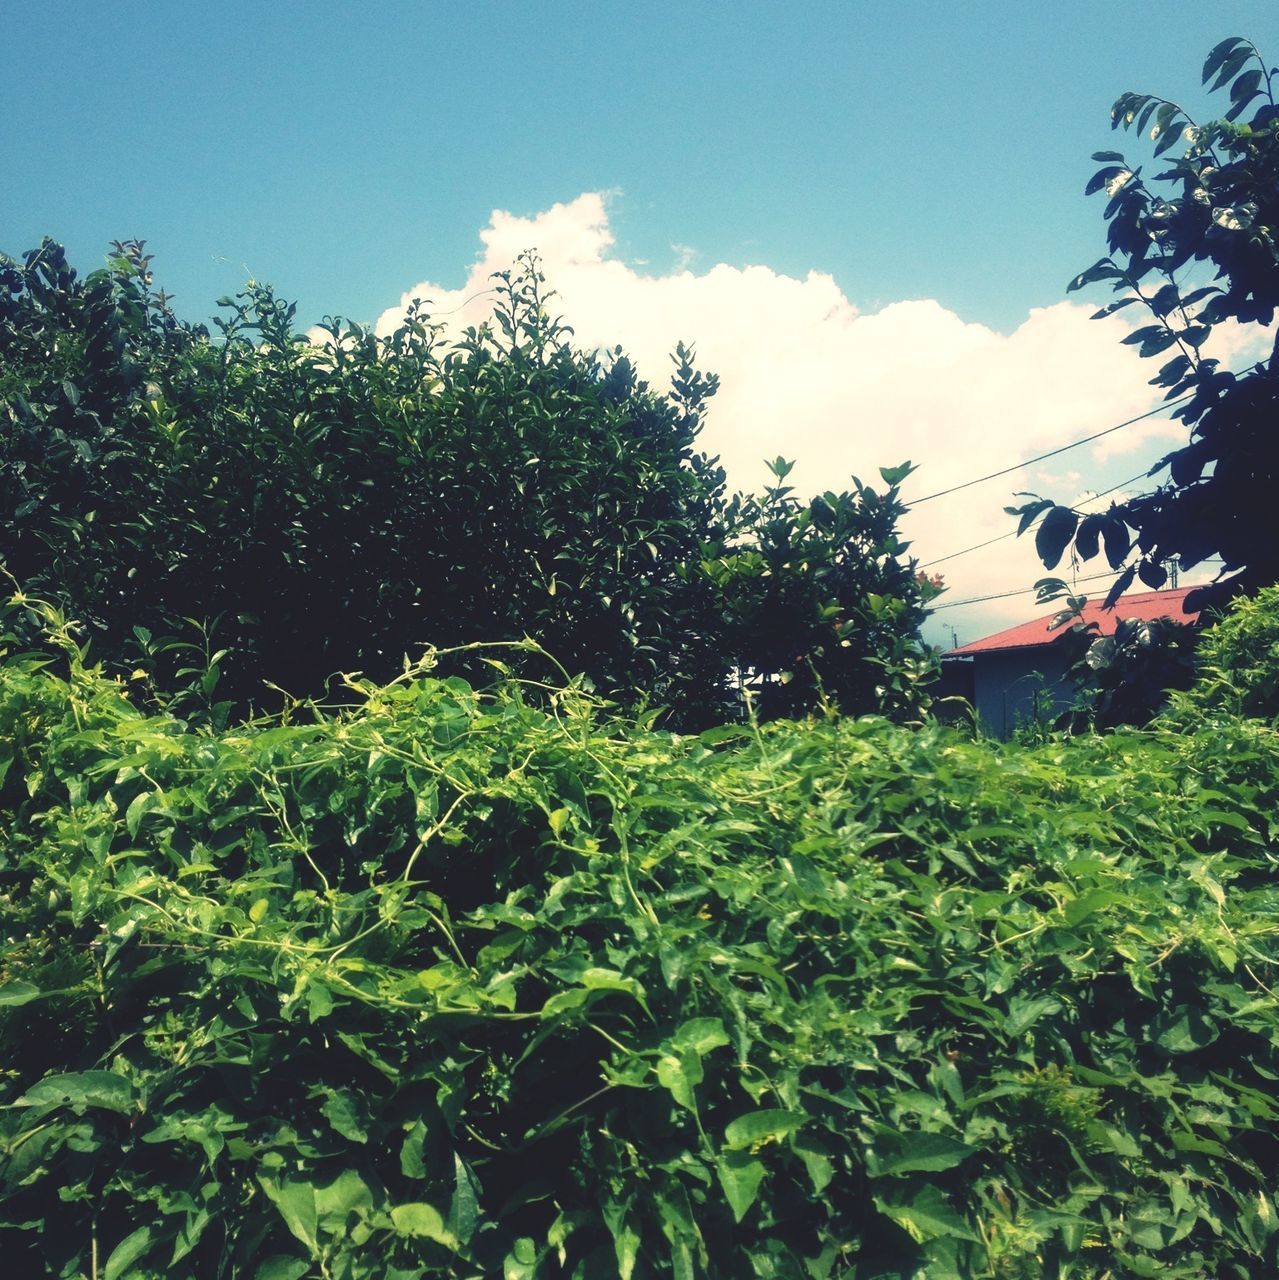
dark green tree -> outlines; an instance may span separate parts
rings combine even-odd
[[[334,320],[319,345],[298,333],[293,308],[256,283],[222,304],[213,332],[180,321],[152,282],[150,259],[138,242],[119,243],[106,268],[81,280],[49,241],[20,261],[0,261],[0,516],[6,529],[0,559],[23,590],[55,602],[87,626],[94,654],[127,680],[217,720],[269,702],[269,686],[316,697],[340,670],[385,679],[428,644],[442,649],[530,639],[609,699],[668,707],[671,723],[699,727],[741,712],[734,672],[779,674],[772,629],[781,628],[795,656],[846,640],[827,695],[846,710],[909,713],[903,663],[929,664],[916,638],[924,596],[895,533],[897,492],[830,495],[808,507],[727,498],[722,469],[695,446],[715,378],[698,372],[681,345],[669,395],[654,394],[619,350],[603,356],[573,349],[569,330],[550,315],[544,281],[532,260],[497,278],[495,318],[451,346],[417,305],[389,337]],[[774,566],[770,600],[786,611],[755,628],[757,588],[745,573],[721,573],[720,561],[757,545]],[[453,657],[453,668],[473,678],[489,657],[535,678],[548,675],[545,657],[517,649]],[[800,679],[804,696],[769,701],[773,714],[803,710],[818,699],[815,681]],[[812,545],[820,528],[821,556],[774,556],[777,545]]]
[[[1068,547],[1084,561],[1103,553],[1118,575],[1106,599],[1112,605],[1136,579],[1156,590],[1166,582],[1165,562],[1175,555],[1186,570],[1218,555],[1224,564],[1214,583],[1191,594],[1186,608],[1208,607],[1279,580],[1279,545],[1273,511],[1279,468],[1279,346],[1269,334],[1279,297],[1279,113],[1274,96],[1279,69],[1268,69],[1255,45],[1233,37],[1215,46],[1203,67],[1203,81],[1215,92],[1228,89],[1229,105],[1221,118],[1197,125],[1177,103],[1148,94],[1124,93],[1111,108],[1112,128],[1150,133],[1164,168],[1147,179],[1116,150],[1094,153],[1103,166],[1087,185],[1087,194],[1106,193],[1109,254],[1074,279],[1071,290],[1107,281],[1121,297],[1098,310],[1096,319],[1138,303],[1152,318],[1124,339],[1143,357],[1165,357],[1152,383],[1163,388],[1190,433],[1187,443],[1164,457],[1148,475],[1162,477],[1152,490],[1085,516],[1043,497],[1010,511],[1022,517],[1022,532],[1039,516],[1036,547],[1046,567],[1055,567]],[[1250,327],[1269,348],[1259,362],[1237,373],[1203,352],[1213,328],[1228,321]]]
[[[729,651],[742,656],[743,689],[764,718],[800,715],[822,699],[842,708],[871,708],[908,720],[930,705],[928,688],[938,673],[935,655],[917,640],[928,602],[941,591],[940,580],[928,580],[905,555],[909,545],[898,537],[897,526],[906,509],[897,487],[915,468],[910,464],[881,469],[883,491],[855,479],[852,491],[826,492],[804,503],[784,481],[794,465],[780,456],[767,465],[775,479],[761,497],[734,494],[724,513],[729,537],[708,547],[700,570],[712,579],[724,608],[724,634]]]

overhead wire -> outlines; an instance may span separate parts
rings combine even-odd
[[[1014,529],[985,541],[921,564],[919,568],[924,569],[959,557],[1015,536],[1019,536],[1019,532],[1026,532],[1037,525],[1038,520],[1023,530]],[[1117,484],[1106,490],[1096,493],[1081,501],[1081,506],[1101,499],[1149,475],[1149,469]]]
[[[989,474],[978,477],[908,502],[911,507],[972,487],[998,477],[1010,474],[1111,434],[1149,418],[1162,414],[1187,402],[1193,398],[1193,393],[1161,405],[1149,411],[1057,448]]]
[[[1018,588],[977,597],[930,606],[932,613],[943,609],[979,603],[1021,595],[1033,590],[1033,587],[1022,586]],[[1078,582],[1088,582],[1111,576],[1108,572],[1077,579]]]
[[[908,503],[911,507],[976,486],[989,480],[1004,476],[1059,455],[1182,405],[1194,398],[1194,392],[1107,428],[1016,464],[927,495]],[[920,564],[919,569],[925,569],[985,548],[1036,527],[1038,520],[1023,530],[1015,529],[973,545]],[[1017,589],[933,606],[932,611],[1016,596],[1031,588]],[[1100,499],[1152,474],[1156,466],[1081,501],[1082,506]],[[1076,580],[1083,582],[1094,581],[1111,575],[1106,572]],[[1202,563],[1220,562],[1220,557],[1208,557]],[[1264,367],[1259,361],[1252,369]]]
[[[930,606],[930,610],[934,612],[944,609],[1018,596],[1034,590],[1033,586],[1017,588],[977,597]],[[1075,579],[1071,589],[1076,583],[1085,583],[1115,576],[1120,570],[1113,570]],[[1221,557],[1209,557],[1198,563],[1205,564],[1222,563]]]

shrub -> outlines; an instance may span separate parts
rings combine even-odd
[[[1279,718],[1279,586],[1263,589],[1253,599],[1242,598],[1232,603],[1224,615],[1202,633],[1198,648],[1199,677],[1193,689],[1176,699],[1177,714],[1183,716],[1212,711],[1270,719]]]
[[[968,741],[937,725],[912,733],[875,718],[747,725],[684,738],[604,716],[578,683],[531,704],[518,681],[480,693],[421,664],[385,686],[351,681],[346,710],[292,704],[282,717],[212,733],[134,708],[120,685],[89,669],[63,635],[62,658],[13,654],[0,670],[0,1251],[12,1276],[403,1280],[424,1275],[551,1277],[1078,1276],[1263,1277],[1279,1269],[1272,1173],[1279,1164],[1279,1006],[1274,814],[1279,811],[1279,733],[1225,716],[1192,730],[1123,732],[1032,749]]]
[[[8,531],[2,561],[26,590],[59,603],[91,629],[95,653],[114,674],[141,671],[158,693],[174,693],[199,672],[206,711],[217,722],[279,701],[274,687],[318,697],[337,671],[388,679],[425,648],[533,638],[572,673],[586,673],[600,693],[628,705],[664,705],[684,728],[718,723],[739,713],[735,673],[759,676],[770,690],[795,677],[777,711],[816,704],[815,669],[845,711],[917,715],[935,664],[917,636],[929,595],[895,530],[903,508],[895,481],[799,503],[728,498],[721,468],[696,447],[706,402],[717,386],[680,346],[669,396],[653,393],[623,355],[575,351],[532,261],[497,278],[494,319],[450,347],[420,307],[387,337],[335,320],[323,345],[297,332],[292,307],[257,283],[223,304],[215,336],[175,318],[139,244],[122,244],[106,269],[81,280],[49,241],[18,263],[0,258],[0,518]],[[545,679],[554,668],[512,649],[522,674]],[[473,679],[484,669],[469,649],[454,670]],[[770,607],[767,629],[752,628],[762,596]]]

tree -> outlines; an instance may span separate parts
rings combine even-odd
[[[0,260],[0,350],[7,410],[0,420],[0,516],[7,526],[2,562],[24,590],[56,602],[89,628],[94,653],[127,681],[217,721],[270,702],[270,686],[319,697],[336,671],[386,678],[425,646],[459,649],[451,668],[473,678],[486,658],[538,679],[549,673],[541,648],[612,700],[670,707],[670,723],[698,727],[736,714],[735,670],[776,672],[746,620],[749,574],[720,572],[719,562],[766,539],[801,542],[826,518],[798,505],[768,508],[767,530],[749,500],[727,498],[723,470],[695,446],[707,402],[718,386],[680,346],[670,394],[655,395],[619,350],[603,356],[572,349],[569,330],[549,314],[544,280],[531,259],[497,278],[495,318],[450,346],[420,306],[388,337],[334,319],[322,344],[297,333],[293,308],[258,283],[222,301],[215,332],[179,320],[152,282],[151,261],[139,242],[118,243],[106,268],[81,280],[49,240],[22,261]],[[837,573],[795,557],[774,566],[786,612],[775,619],[798,654],[813,653],[836,625],[851,624],[843,665],[869,671],[898,644],[927,659],[916,635],[924,597],[892,527],[901,509],[894,486],[816,502],[838,514],[826,543],[845,567]],[[877,696],[878,680],[839,678],[831,694],[848,711],[909,711],[899,695]],[[807,697],[777,704],[786,713],[813,704],[816,685],[800,681]],[[892,611],[872,619],[869,592],[893,597]]]
[[[708,547],[700,571],[709,575],[724,602],[724,634],[730,651],[741,656],[739,665],[758,712],[766,718],[799,715],[824,698],[841,708],[874,709],[907,720],[929,706],[928,687],[937,676],[937,657],[917,639],[928,602],[943,590],[940,579],[927,579],[905,555],[908,545],[898,537],[897,526],[906,509],[899,496],[899,485],[915,468],[909,463],[881,470],[883,492],[854,478],[853,491],[826,492],[804,504],[784,482],[794,464],[780,457],[767,464],[775,480],[760,497],[735,494],[724,512],[728,537]]]
[[[1036,548],[1046,567],[1054,568],[1068,547],[1084,561],[1103,553],[1118,575],[1106,598],[1110,607],[1136,579],[1156,590],[1166,582],[1165,562],[1176,555],[1185,570],[1219,555],[1224,565],[1213,584],[1190,593],[1187,610],[1221,604],[1235,593],[1251,593],[1279,579],[1279,544],[1272,512],[1279,478],[1279,340],[1259,362],[1236,374],[1203,352],[1214,327],[1230,321],[1248,327],[1267,345],[1279,294],[1279,113],[1274,96],[1279,69],[1268,69],[1254,44],[1234,37],[1215,46],[1204,64],[1203,79],[1214,93],[1229,87],[1230,104],[1222,118],[1196,125],[1178,104],[1149,94],[1123,93],[1112,108],[1111,127],[1149,133],[1167,167],[1148,181],[1115,150],[1094,153],[1103,166],[1088,183],[1087,194],[1106,192],[1109,254],[1072,280],[1070,290],[1105,281],[1124,296],[1095,312],[1097,319],[1139,302],[1153,319],[1124,338],[1142,357],[1167,356],[1152,384],[1163,388],[1189,432],[1188,443],[1165,456],[1148,475],[1168,474],[1152,491],[1113,504],[1107,512],[1082,515],[1045,497],[1008,510],[1020,516],[1022,533],[1039,517]]]

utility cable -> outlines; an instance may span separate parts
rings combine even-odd
[[[1034,590],[1031,586],[1001,592],[973,598],[930,606],[930,613],[945,609],[1018,596]],[[1074,583],[1084,583],[1113,577],[1121,570],[1113,570],[1076,579]],[[1204,564],[1221,562],[1220,557],[1210,557],[1199,563]]]
[[[1050,451],[989,474],[978,477],[907,503],[911,507],[969,488],[992,479],[1007,475],[1101,438],[1146,419],[1159,415],[1188,402],[1194,397],[1192,393],[1096,433],[1092,434]]]
[[[1013,529],[1006,533],[974,545],[921,564],[919,568],[924,569],[959,557],[1014,536],[1019,536],[1019,530]],[[1107,489],[1082,500],[1081,505],[1094,502],[1124,488],[1130,484],[1149,475],[1150,471],[1144,471]],[[1024,533],[1037,526],[1038,520],[1020,532]]]
[[[932,613],[946,608],[957,607],[1018,596],[1034,590],[1034,588],[1024,586],[1015,589],[968,599],[930,606]],[[1088,582],[1112,576],[1112,573],[1101,573],[1078,579],[1077,582]]]

